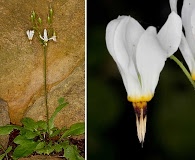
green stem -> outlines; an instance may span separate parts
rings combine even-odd
[[[178,58],[173,55],[169,57],[171,58],[170,59],[174,60],[179,66],[187,77],[195,89],[195,83],[192,79],[191,75],[185,67]]]
[[[47,93],[48,95],[47,90],[47,46],[46,45],[42,46],[44,47],[44,90],[45,94],[44,92],[45,100],[46,113],[47,123],[47,128],[49,134],[50,132],[50,131],[49,127],[50,129],[49,124],[49,111],[47,99]]]

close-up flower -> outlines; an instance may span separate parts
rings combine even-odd
[[[192,79],[195,80],[195,42],[195,1],[193,0],[184,0],[183,3],[181,14],[182,23],[184,28],[185,34],[186,35],[182,34],[182,39],[179,48],[187,64],[191,74]],[[177,0],[171,0],[169,1],[170,3],[171,9],[177,13]]]
[[[137,133],[139,141],[143,144],[145,136],[146,131],[147,109],[147,102],[151,100],[154,95],[155,89],[159,80],[160,73],[164,67],[166,59],[172,55],[177,50],[181,40],[182,30],[182,23],[180,17],[173,11],[169,16],[166,22],[163,26],[158,33],[155,27],[151,26],[145,30],[135,19],[130,16],[120,16],[116,19],[112,20],[107,26],[106,31],[106,44],[109,52],[116,63],[120,73],[127,93],[127,97],[128,101],[132,102],[136,116]]]

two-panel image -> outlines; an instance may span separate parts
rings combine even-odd
[[[195,102],[195,0],[152,0],[148,1],[140,0],[87,0],[8,0],[0,0],[0,160],[116,160],[140,159],[157,160],[172,160],[195,159],[194,149],[195,145]]]

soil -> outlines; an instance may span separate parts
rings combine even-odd
[[[79,152],[82,157],[85,158],[85,139],[79,139],[73,138],[69,138],[71,144],[76,145],[78,149],[81,152]],[[12,146],[12,150],[8,153],[9,160],[12,160],[11,156],[12,156],[14,150],[17,146],[18,145],[14,143],[13,140],[14,140],[16,136],[18,136],[20,131],[18,130],[14,130],[10,133],[9,138],[8,146]],[[53,159],[50,157],[56,157],[54,158],[62,159],[66,160],[66,158],[62,157],[63,155],[63,151],[62,151],[58,153],[57,152],[53,152],[49,155],[48,156],[50,160]],[[38,155],[37,153],[33,153],[33,154],[28,157],[34,156],[37,156]],[[7,160],[5,157],[3,160]],[[1,154],[1,149],[0,152]]]

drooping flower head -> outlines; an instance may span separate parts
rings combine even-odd
[[[157,34],[156,28],[152,26],[149,27],[145,30],[135,19],[130,16],[120,16],[116,19],[112,20],[107,26],[106,31],[106,42],[109,53],[110,53],[117,65],[123,80],[123,82],[127,92],[127,97],[128,101],[132,102],[135,111],[138,137],[140,142],[143,143],[145,135],[146,129],[146,118],[147,102],[151,100],[154,95],[155,89],[157,85],[159,78],[160,73],[164,66],[166,59],[170,56],[177,50],[180,43],[181,37],[182,25],[180,17],[173,11],[169,16],[167,21],[161,29]]]
[[[195,79],[195,0],[184,0],[181,14],[182,22],[185,32],[185,36],[183,33],[182,35],[182,39],[179,48],[186,62],[191,73],[191,76],[194,81]],[[171,10],[175,11],[177,14],[177,0],[169,0],[170,2]]]
[[[45,46],[46,44],[47,46],[47,42],[50,40],[56,41],[56,36],[54,31],[54,35],[50,38],[48,38],[47,30],[45,29],[44,28],[44,33],[43,38],[40,34],[40,38],[44,41]]]
[[[29,40],[32,41],[34,34],[34,30],[27,30],[26,33]]]

